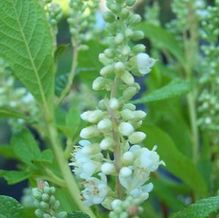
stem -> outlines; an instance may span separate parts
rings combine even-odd
[[[54,182],[62,187],[65,187],[66,185],[64,180],[60,178],[51,171],[50,169],[46,168],[45,167],[45,171],[48,176],[49,180],[53,182]]]
[[[189,12],[188,17],[188,21],[189,27],[188,29],[190,34],[190,38],[187,37],[187,30],[185,30],[183,34],[184,40],[184,45],[186,62],[186,66],[184,66],[186,75],[186,80],[187,78],[190,82],[193,78],[192,71],[193,71],[193,67],[196,63],[196,59],[198,51],[198,22],[197,17],[194,12],[192,3],[189,3],[188,6]],[[196,99],[196,90],[191,91],[187,96],[187,100],[189,112],[189,116],[191,128],[193,147],[193,159],[194,163],[197,163],[199,156],[199,132],[197,124],[196,100]]]
[[[76,46],[73,46],[73,54],[72,65],[71,70],[68,77],[68,81],[66,86],[62,92],[60,97],[57,102],[57,105],[61,104],[64,99],[69,92],[70,92],[76,72],[76,70],[78,62],[78,46],[74,45]]]
[[[116,173],[116,189],[117,197],[121,199],[122,197],[122,188],[119,179],[119,174],[121,167],[121,149],[120,136],[118,133],[118,123],[115,115],[113,110],[110,110],[109,112],[111,117],[112,123],[112,131],[113,139],[115,143],[114,156],[115,165]],[[115,77],[112,88],[111,93],[111,98],[112,98],[116,97],[117,87],[118,79],[119,78]]]
[[[68,166],[68,162],[64,159],[64,155],[63,151],[60,146],[56,128],[54,127],[53,123],[48,123],[48,128],[49,136],[52,146],[55,156],[57,162],[59,166],[61,172],[66,184],[66,186],[74,202],[76,203],[80,210],[86,213],[92,218],[96,218],[96,217],[90,209],[84,206],[81,200],[80,201],[81,197],[80,192],[77,186],[77,184],[75,180],[69,167]]]

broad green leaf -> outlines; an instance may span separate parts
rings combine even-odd
[[[0,177],[3,177],[7,182],[7,183],[11,185],[14,184],[18,183],[26,179],[31,176],[31,173],[30,172],[20,171],[16,171],[12,170],[10,171],[4,170],[0,170]]]
[[[78,211],[74,212],[68,214],[68,218],[90,218],[88,215],[82,212]]]
[[[0,145],[0,156],[4,156],[6,158],[14,158],[15,156],[14,152],[13,151],[12,146],[8,145]]]
[[[40,159],[41,155],[41,153],[37,143],[29,131],[25,130],[24,131],[13,137],[12,140],[11,144],[12,144],[15,155],[23,162],[27,164],[31,164],[32,162],[32,161]]]
[[[141,98],[134,101],[132,102],[137,103],[144,103],[157,101],[171,98],[183,95],[189,92],[192,88],[192,83],[187,81],[176,79],[178,80],[174,80],[165,86],[164,86]]]
[[[156,143],[158,146],[158,152],[161,158],[166,164],[166,169],[178,177],[183,181],[193,190],[200,195],[203,196],[206,194],[207,190],[206,184],[203,178],[198,170],[191,160],[185,156],[178,150],[173,141],[169,136],[169,135],[157,127],[153,125],[146,125],[144,122],[142,129],[143,131],[147,133],[147,137],[145,141],[146,145],[150,147],[151,149]]]
[[[23,114],[12,108],[6,107],[0,107],[0,118],[15,118],[20,119],[18,118],[26,119],[24,114]]]
[[[73,104],[69,110],[66,116],[65,121],[66,127],[67,127],[69,131],[68,132],[68,136],[71,138],[78,132],[80,128],[81,120],[80,116],[81,112],[79,108],[78,109],[77,105]]]
[[[180,42],[176,40],[176,38],[170,33],[161,27],[157,26],[145,22],[138,25],[138,29],[141,29],[144,33],[146,37],[150,39],[157,48],[164,50],[168,50],[173,56],[179,60],[182,65],[186,64],[185,63],[184,57],[184,53],[183,49],[180,45]]]
[[[9,218],[22,218],[21,214],[21,210],[22,208],[21,204],[14,199],[10,197],[6,196],[0,195],[0,214],[2,217]]]
[[[15,75],[40,102],[46,102],[46,98],[52,94],[54,85],[53,64],[53,42],[51,32],[43,9],[40,5],[40,2],[36,0],[5,0],[0,2],[0,56],[8,62]]]
[[[214,196],[216,197],[211,197],[203,199],[202,199],[182,210],[171,216],[171,218],[205,218],[209,217],[211,213],[217,212],[219,209],[219,196]]]

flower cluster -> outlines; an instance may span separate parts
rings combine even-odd
[[[144,111],[136,109],[136,106],[128,102],[140,89],[139,84],[135,82],[134,76],[144,76],[150,72],[155,60],[149,57],[145,52],[145,46],[141,44],[134,45],[129,42],[141,40],[144,36],[142,31],[135,30],[136,24],[140,22],[141,18],[140,16],[131,12],[129,8],[135,4],[135,0],[108,0],[107,3],[108,10],[104,16],[106,23],[106,27],[109,34],[107,41],[108,48],[103,51],[99,56],[99,60],[104,66],[100,72],[100,76],[95,79],[92,86],[95,91],[105,91],[105,97],[99,101],[96,109],[91,111],[87,111],[81,114],[81,118],[91,124],[80,131],[80,137],[84,139],[79,142],[79,146],[73,154],[72,162],[73,170],[77,177],[83,180],[84,188],[82,192],[82,196],[86,205],[101,204],[112,211],[113,217],[120,217],[116,211],[115,200],[127,204],[130,198],[135,200],[139,204],[148,198],[149,193],[152,189],[152,184],[147,184],[151,173],[157,170],[161,162],[156,151],[156,145],[152,151],[140,145],[146,137],[145,133],[137,130],[141,125],[146,115]]]
[[[204,129],[218,129],[219,125],[219,119],[217,115],[219,112],[219,77],[218,73],[219,69],[219,48],[218,44],[219,28],[218,30],[219,23],[219,19],[217,18],[219,11],[219,1],[216,1],[215,6],[210,6],[207,8],[207,12],[205,17],[202,22],[203,30],[201,33],[201,35],[206,44],[202,45],[202,49],[204,57],[204,60],[202,60],[202,65],[203,73],[200,79],[201,92],[198,100],[199,104],[198,110],[200,115],[198,122],[200,126]]]
[[[150,7],[146,6],[145,8],[145,12],[144,17],[147,23],[148,23],[152,24],[156,26],[160,26],[161,24],[159,19],[160,13],[160,6],[158,2],[153,2],[153,3]]]
[[[87,47],[84,43],[92,38],[93,35],[95,31],[94,30],[95,23],[96,19],[96,13],[99,6],[99,0],[92,0],[94,1],[86,0],[83,1],[79,0],[70,0],[69,6],[70,8],[70,12],[68,20],[68,22],[70,26],[70,31],[72,38],[72,42],[74,46],[80,46],[80,49],[86,49]]]
[[[25,112],[29,112],[32,114],[36,112],[36,105],[33,97],[25,88],[21,87],[16,87],[15,81],[13,76],[11,75],[10,68],[4,60],[0,58],[0,107],[10,107],[15,109],[19,109],[21,111]]]
[[[42,3],[44,7],[48,17],[48,20],[53,30],[55,36],[57,34],[58,30],[57,25],[58,23],[61,19],[63,15],[63,13],[60,5],[52,0],[41,0]]]
[[[205,6],[206,8],[205,1],[203,0],[173,0],[172,7],[172,9],[176,16],[176,19],[172,20],[171,22],[167,24],[168,29],[172,32],[178,35],[181,35],[181,33],[187,30],[193,21],[188,22],[188,20],[190,16],[191,13],[195,19],[199,20],[200,19],[206,15],[206,13]]]
[[[65,212],[59,212],[60,202],[57,200],[56,199],[54,195],[55,193],[55,187],[50,187],[48,183],[46,182],[41,181],[38,185],[40,187],[32,189],[32,192],[34,200],[34,205],[37,209],[35,211],[36,216],[40,218],[65,218],[67,217],[67,213]]]

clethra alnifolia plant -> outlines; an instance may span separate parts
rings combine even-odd
[[[106,27],[108,33],[107,40],[107,47],[103,52],[99,54],[99,60],[104,66],[100,71],[100,75],[93,81],[92,88],[96,91],[105,91],[104,98],[99,101],[96,110],[88,110],[81,114],[81,118],[90,124],[81,130],[80,135],[82,139],[79,143],[79,146],[73,154],[72,162],[70,165],[74,167],[73,171],[80,179],[84,180],[84,187],[82,194],[85,203],[89,206],[96,204],[101,204],[108,209],[111,210],[110,217],[129,217],[129,209],[133,204],[137,207],[148,198],[149,194],[153,187],[152,183],[148,182],[151,172],[156,171],[161,162],[154,146],[154,150],[149,150],[141,145],[146,136],[145,132],[137,131],[146,115],[144,111],[136,109],[135,105],[129,102],[132,97],[140,90],[139,84],[135,82],[134,76],[143,76],[149,73],[155,62],[145,51],[145,46],[142,44],[132,44],[132,41],[138,41],[144,37],[143,31],[135,30],[133,27],[141,21],[141,17],[131,12],[130,7],[134,5],[136,1],[129,1],[109,0],[107,3],[108,10],[105,15]],[[129,206],[125,209],[122,209],[123,200]],[[112,186],[106,181],[112,178],[114,182]],[[136,210],[136,217],[137,215],[140,210]]]
[[[219,1],[195,0],[175,0],[171,1],[143,0],[1,0],[0,6],[0,180],[0,198],[0,218],[169,218],[217,218],[219,209],[219,63]],[[7,185],[16,185],[9,190]]]

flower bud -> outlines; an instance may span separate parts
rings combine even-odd
[[[134,31],[132,35],[132,40],[133,40],[137,41],[143,39],[144,38],[144,34],[143,31]]]
[[[112,201],[111,206],[113,210],[114,210],[119,207],[121,206],[122,202],[121,200],[117,199],[116,199]]]
[[[88,126],[90,127],[83,128],[80,133],[80,137],[83,138],[87,139],[97,136],[99,132],[96,126]]]
[[[124,72],[125,71],[125,67],[124,63],[120,62],[118,62],[114,64],[114,68],[116,73],[120,73],[119,74]]]
[[[119,173],[121,177],[127,177],[131,176],[132,172],[132,170],[128,167],[123,167],[121,168]]]
[[[103,76],[107,75],[113,72],[114,68],[113,65],[108,65],[104,67],[100,70],[100,74]]]
[[[123,98],[127,100],[131,99],[133,97],[137,94],[138,90],[136,87],[132,86],[133,87],[128,87],[123,93]]]
[[[110,163],[107,163],[107,162],[103,164],[102,163],[101,170],[105,175],[110,175],[114,173],[115,172],[115,168],[114,164]]]
[[[129,141],[133,144],[139,143],[143,141],[145,139],[146,135],[145,133],[141,132],[136,132],[132,133],[129,137]]]
[[[115,37],[114,42],[115,40],[115,43],[119,45],[120,44],[124,41],[124,37],[122,33],[118,33]]]
[[[101,131],[108,131],[112,129],[112,121],[110,119],[106,118],[104,119],[98,122],[100,123],[97,124],[97,128]]]
[[[103,139],[100,143],[100,147],[102,150],[106,150],[112,148],[114,143],[112,138],[111,137],[107,137]]]
[[[134,5],[136,2],[136,0],[126,0],[126,2],[127,6],[131,6],[130,7]]]
[[[134,128],[130,123],[126,122],[122,122],[119,126],[119,132],[124,136],[128,136],[134,132]]]
[[[102,77],[97,77],[93,82],[92,86],[93,90],[97,90],[95,91],[101,90],[105,88],[105,84],[106,80]]]
[[[122,157],[124,164],[129,164],[133,161],[134,157],[133,153],[129,151],[128,151],[124,153]]]
[[[133,76],[132,75],[132,74],[127,71],[125,71],[120,77],[123,82],[128,85],[132,85],[134,82],[135,81]]]
[[[118,100],[119,99],[113,98],[111,99],[110,99],[109,103],[109,107],[113,110],[117,110],[119,108],[120,104]]]
[[[101,110],[97,110],[93,111],[87,111],[81,114],[81,119],[82,119],[89,122],[93,123],[97,123],[100,119],[101,120],[104,114]]]

